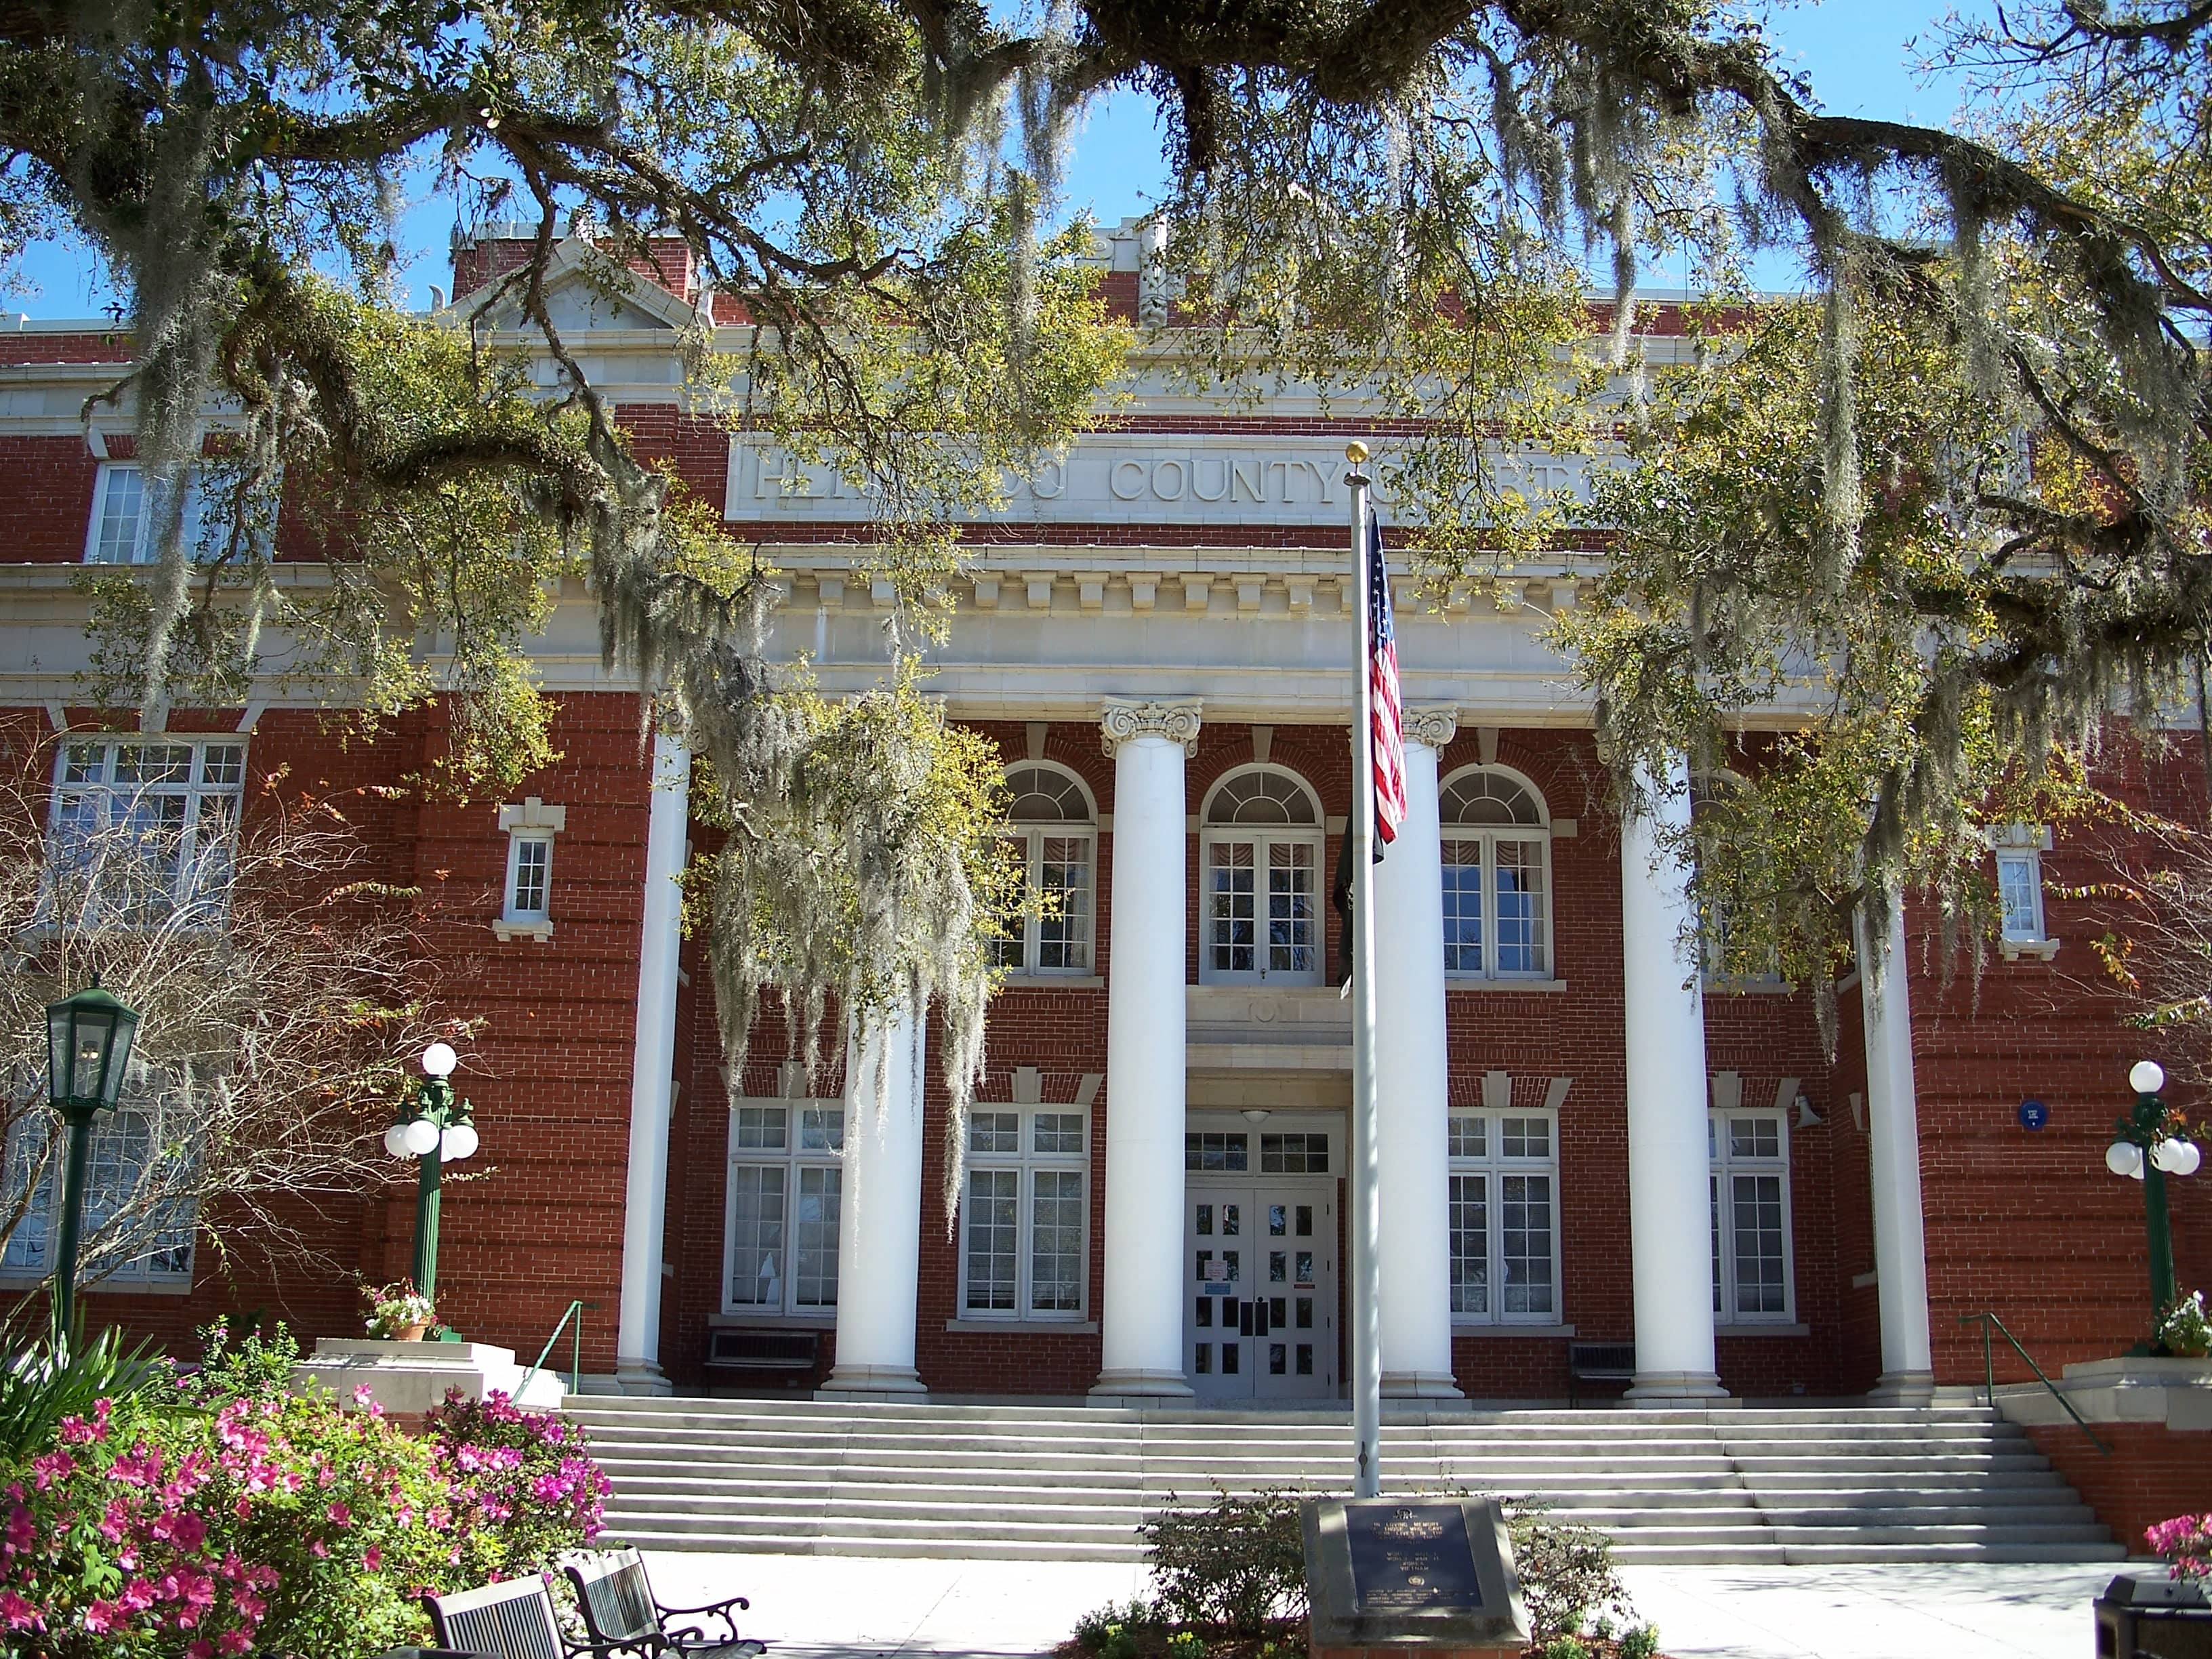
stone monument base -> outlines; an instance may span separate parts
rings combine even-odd
[[[1528,1644],[1517,1642],[1469,1646],[1429,1638],[1407,1638],[1380,1644],[1346,1647],[1323,1645],[1309,1632],[1309,1659],[1522,1659]]]
[[[1500,1507],[1494,1498],[1307,1500],[1301,1506],[1310,1607],[1309,1659],[1518,1659],[1528,1642],[1528,1621]]]
[[[532,1372],[519,1365],[511,1349],[478,1343],[321,1338],[313,1355],[295,1364],[289,1383],[297,1391],[313,1382],[333,1391],[344,1404],[352,1404],[357,1387],[367,1387],[370,1399],[389,1414],[417,1417],[444,1403],[449,1390],[459,1389],[463,1399],[476,1401],[495,1390],[505,1394],[519,1406],[535,1410],[558,1409],[565,1398],[564,1377],[549,1369]]]

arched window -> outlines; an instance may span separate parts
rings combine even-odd
[[[1012,802],[1006,838],[1010,856],[1020,861],[1028,893],[1043,897],[999,943],[999,965],[1011,972],[1047,975],[1086,973],[1091,964],[1095,814],[1090,792],[1075,775],[1051,763],[1029,763],[1010,769],[1006,779]]]
[[[1203,813],[1202,864],[1205,896],[1200,982],[1316,984],[1322,981],[1322,955],[1320,888],[1323,823],[1317,799],[1303,780],[1279,769],[1254,765],[1231,773],[1209,793]]]
[[[1549,815],[1541,797],[1526,779],[1499,767],[1463,769],[1446,780],[1440,792],[1446,973],[1468,978],[1548,978],[1552,974],[1548,893]]]

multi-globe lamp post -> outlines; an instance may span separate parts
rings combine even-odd
[[[2117,1176],[2141,1180],[2144,1184],[2154,1331],[2177,1297],[2166,1180],[2167,1176],[2186,1176],[2196,1173],[2201,1163],[2201,1150],[2186,1133],[2185,1120],[2164,1103],[2160,1094],[2166,1079],[2160,1066],[2145,1060],[2131,1067],[2128,1080],[2137,1098],[2130,1115],[2115,1121],[2116,1136],[2106,1152],[2107,1168]]]
[[[46,1007],[49,1042],[49,1100],[68,1130],[62,1206],[52,1292],[56,1342],[74,1340],[76,1280],[91,1131],[98,1114],[115,1109],[125,1079],[140,1015],[98,986],[97,976],[89,988]]]
[[[477,1149],[478,1140],[468,1102],[458,1098],[448,1079],[459,1059],[453,1046],[438,1041],[428,1046],[420,1062],[426,1077],[385,1134],[384,1146],[392,1157],[419,1159],[418,1201],[414,1242],[412,1279],[416,1291],[434,1299],[442,1170],[444,1164],[465,1159]]]

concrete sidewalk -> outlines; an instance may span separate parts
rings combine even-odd
[[[1639,1615],[1658,1625],[1663,1654],[1680,1659],[2082,1659],[2094,1651],[2089,1601],[2124,1564],[2077,1565],[1961,1564],[1788,1568],[1654,1567],[1623,1569]],[[1084,1612],[1141,1593],[1146,1574],[1141,1564],[1052,1563],[652,1552],[650,1567],[660,1599],[681,1605],[742,1593],[753,1601],[746,1632],[772,1642],[771,1659],[814,1659],[829,1656],[995,1658],[1048,1654]]]
[[[2108,1561],[2085,1565],[1956,1563],[1790,1567],[1650,1567],[1622,1569],[1639,1616],[1657,1624],[1662,1651],[1674,1659],[2087,1659],[2096,1652],[2090,1602],[2118,1572],[2163,1572],[2164,1567]]]

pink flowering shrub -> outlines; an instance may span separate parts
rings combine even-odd
[[[561,1553],[599,1536],[610,1482],[589,1454],[583,1429],[556,1414],[522,1410],[497,1390],[478,1401],[466,1401],[456,1389],[430,1416],[428,1432],[446,1482],[458,1553],[453,1561],[472,1583],[489,1582],[544,1565]]]
[[[63,1659],[215,1659],[255,1651],[284,1651],[308,1659],[352,1659],[428,1638],[416,1596],[543,1568],[597,1530],[605,1481],[572,1426],[495,1402],[443,1409],[434,1435],[411,1435],[371,1408],[348,1410],[326,1393],[295,1396],[281,1385],[295,1350],[287,1339],[227,1352],[220,1329],[211,1333],[210,1364],[197,1376],[63,1421],[57,1443],[18,1463],[0,1465],[0,1651]]]
[[[2202,1581],[2212,1576],[2212,1514],[2195,1515],[2185,1514],[2151,1526],[2144,1534],[2150,1548],[2167,1559],[2172,1578]]]

